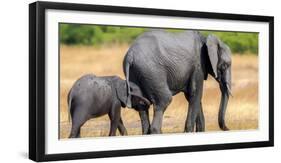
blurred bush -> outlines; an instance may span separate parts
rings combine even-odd
[[[222,41],[228,45],[233,53],[241,53],[239,54],[248,53],[252,53],[257,54],[258,52],[258,33],[254,33],[238,32],[225,32],[207,31],[201,31],[203,34],[204,35],[206,36],[211,33],[219,37]]]
[[[121,44],[123,43],[130,44],[137,36],[146,31],[150,29],[146,28],[123,27],[113,26],[91,25],[68,24],[60,24],[60,43],[68,45],[93,45],[98,46],[104,44]],[[228,32],[206,31],[201,31],[203,35],[207,35],[211,33],[216,35],[230,47],[233,53],[241,53],[239,54],[247,53],[251,53],[258,54],[258,33],[234,32]],[[174,32],[178,32],[183,30],[170,29],[167,31]]]
[[[108,43],[106,44],[117,43],[131,43],[135,38],[146,30],[145,28],[132,28],[128,27],[106,26],[88,25],[68,24],[60,24],[60,43],[66,44],[69,45],[98,45]]]

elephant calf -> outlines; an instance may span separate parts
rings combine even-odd
[[[117,127],[121,134],[122,135],[127,135],[127,131],[123,124],[120,113],[121,106],[126,107],[128,91],[127,88],[126,81],[116,76],[108,76],[98,77],[92,74],[83,76],[75,82],[68,95],[68,106],[72,121],[72,125],[71,132],[69,138],[73,138],[80,137],[80,128],[85,122],[91,118],[93,118],[108,114],[111,122],[109,136],[115,136]],[[143,105],[148,106],[150,105],[150,101],[143,97],[141,90],[138,86],[131,82],[130,89],[130,97],[132,101],[132,108],[136,108]]]

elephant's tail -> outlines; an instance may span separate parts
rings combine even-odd
[[[130,55],[130,51],[128,51],[124,60],[124,68],[125,68],[124,70],[126,78],[127,89],[127,93],[128,93],[126,105],[131,108],[132,107],[131,100],[130,84],[129,80],[130,68],[130,67],[132,63],[132,55]]]

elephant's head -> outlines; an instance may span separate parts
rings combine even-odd
[[[228,130],[228,129],[225,124],[225,119],[224,121],[225,113],[229,97],[230,94],[231,96],[231,51],[229,47],[220,40],[220,39],[213,35],[210,35],[207,37],[206,44],[211,67],[211,71],[210,69],[209,72],[218,82],[220,86],[221,94],[221,98],[219,112],[219,125],[222,130]]]
[[[115,82],[115,87],[118,100],[121,102],[121,106],[123,107],[127,107],[136,109],[139,105],[151,105],[150,101],[144,97],[141,90],[137,85],[132,82],[130,82],[130,95],[131,106],[128,106],[127,103],[128,96],[127,85],[125,80],[117,80],[119,81]]]

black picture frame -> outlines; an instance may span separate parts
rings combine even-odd
[[[142,8],[114,6],[93,5],[85,4],[62,3],[50,2],[35,2],[29,5],[29,159],[36,161],[49,161],[62,160],[79,159],[122,156],[143,155],[151,154],[172,153],[196,151],[218,150],[227,149],[263,147],[274,146],[274,105],[274,54],[274,18],[269,16],[245,15],[220,13],[200,12],[188,11],[170,10],[162,9]],[[45,36],[47,35],[45,32],[45,13],[46,9],[77,11],[89,11],[130,14],[153,15],[182,17],[201,18],[213,19],[232,20],[248,21],[265,22],[269,23],[269,76],[269,129],[269,141],[238,143],[207,145],[171,147],[167,147],[144,149],[123,150],[91,152],[91,151],[81,153],[47,154],[45,152],[45,99],[46,82],[45,73]]]

